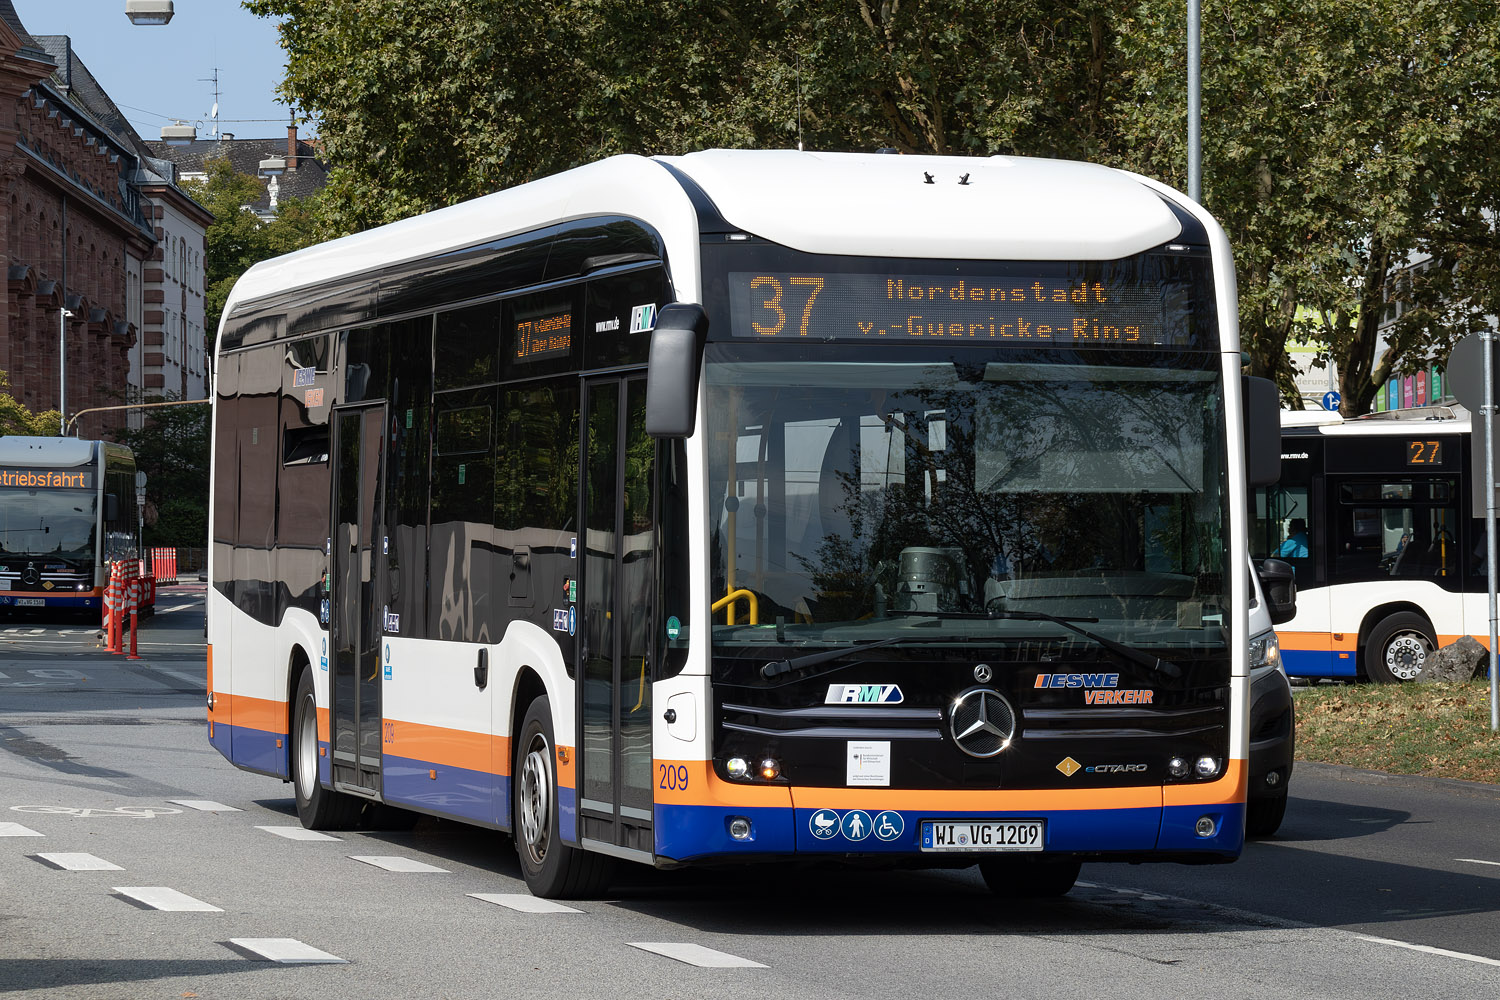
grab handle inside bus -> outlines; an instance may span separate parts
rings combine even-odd
[[[673,303],[664,306],[659,312],[650,345],[644,430],[653,438],[687,437],[694,433],[697,391],[708,324],[706,313],[700,305],[693,303]]]
[[[1264,378],[1244,376],[1242,382],[1242,405],[1244,420],[1244,438],[1246,476],[1249,488],[1273,485],[1280,480],[1281,438],[1279,393],[1274,382]]]

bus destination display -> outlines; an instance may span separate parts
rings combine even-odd
[[[1061,346],[1103,346],[1182,347],[1193,343],[1187,323],[1186,289],[1179,285],[1106,283],[1079,278],[940,277],[909,274],[732,272],[729,284],[734,336],[748,338],[808,338],[854,340],[929,338],[1020,347]]]
[[[566,356],[572,351],[572,308],[566,305],[547,309],[522,312],[518,309],[515,315],[513,333],[513,357],[516,362],[522,363]]]
[[[51,488],[74,489],[92,489],[94,485],[93,469],[0,469],[0,488],[39,489]]]

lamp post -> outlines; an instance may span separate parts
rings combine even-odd
[[[64,436],[66,432],[66,336],[67,322],[74,314],[64,306],[60,309],[59,372],[59,392],[60,436]]]
[[[125,9],[126,15],[135,26],[165,25],[172,19],[174,12],[173,0],[126,0]]]

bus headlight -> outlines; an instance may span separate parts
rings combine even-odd
[[[747,775],[749,770],[747,762],[743,758],[736,757],[728,759],[725,764],[726,772],[730,778],[738,780],[744,779]]]
[[[1253,669],[1267,666],[1282,669],[1278,638],[1274,632],[1267,632],[1250,640],[1249,647],[1249,667]]]
[[[1200,779],[1210,779],[1218,776],[1220,768],[1219,759],[1208,756],[1201,756],[1196,761],[1194,767],[1195,776]]]
[[[1181,757],[1172,757],[1168,763],[1168,772],[1171,777],[1177,779],[1184,779],[1190,774],[1190,766],[1187,760]]]

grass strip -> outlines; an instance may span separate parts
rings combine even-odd
[[[1461,683],[1363,684],[1321,684],[1295,688],[1296,758],[1394,773],[1500,783],[1500,735],[1490,730],[1490,698],[1487,678]]]

